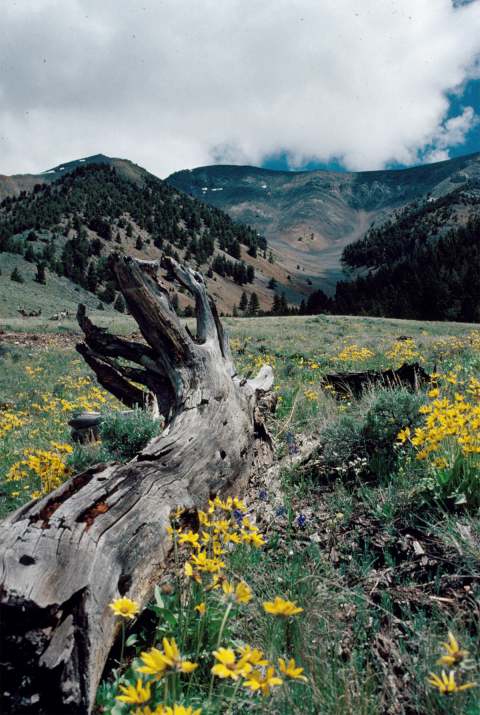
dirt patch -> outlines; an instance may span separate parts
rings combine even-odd
[[[83,335],[79,333],[36,333],[16,332],[6,331],[0,328],[0,343],[5,343],[12,346],[16,346],[28,348],[37,351],[44,351],[52,349],[74,349],[76,344],[83,341]],[[140,334],[133,332],[130,336],[125,336],[125,339],[138,342],[145,342]]]

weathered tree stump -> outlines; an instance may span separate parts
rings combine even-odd
[[[165,424],[165,431],[124,467],[115,462],[98,465],[74,477],[44,499],[33,501],[9,516],[0,527],[0,576],[3,679],[1,713],[83,714],[91,711],[102,670],[120,625],[107,604],[124,594],[144,606],[158,581],[170,546],[165,529],[170,512],[177,506],[188,508],[185,517],[195,521],[197,508],[204,508],[210,495],[242,494],[251,472],[273,460],[273,446],[264,425],[266,411],[275,409],[276,395],[269,391],[273,381],[272,369],[264,366],[255,380],[247,381],[236,373],[227,336],[223,331],[213,300],[207,294],[203,276],[170,261],[177,278],[196,299],[197,334],[194,338],[179,322],[159,275],[158,264],[116,255],[113,267],[130,313],[134,316],[148,345],[128,341],[93,326],[80,305],[77,317],[86,339],[76,347],[96,373],[99,382],[128,406],[148,405]],[[146,385],[147,392],[131,384]]]

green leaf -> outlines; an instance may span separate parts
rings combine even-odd
[[[125,645],[128,647],[132,646],[139,641],[137,634],[133,634],[129,636],[129,637],[126,641]]]
[[[160,589],[158,585],[155,585],[155,592],[154,590],[155,595],[155,599],[158,606],[159,606],[162,610],[165,606],[161,593]]]
[[[173,613],[167,609],[163,609],[159,612],[159,616],[163,616],[164,618],[170,625],[175,626],[177,625],[177,618],[174,613]]]

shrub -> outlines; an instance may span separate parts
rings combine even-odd
[[[360,404],[357,416],[341,415],[337,422],[329,425],[324,431],[320,440],[320,446],[326,466],[345,472],[354,465],[362,465],[375,473],[386,473],[394,467],[397,461],[397,451],[395,447],[398,433],[407,427],[413,429],[421,424],[423,418],[419,411],[423,401],[422,395],[411,393],[405,389],[399,390],[380,389],[367,394]]]
[[[127,415],[117,412],[108,413],[105,417],[100,430],[100,435],[104,448],[110,453],[111,457],[124,461],[130,460],[147,445],[150,440],[161,433],[161,426],[159,421],[154,419],[151,414],[140,409],[136,409]]]
[[[420,412],[425,416],[423,428],[417,428],[412,438],[410,430],[405,430],[397,436],[402,442],[409,441],[417,449],[416,458],[425,467],[426,477],[421,480],[416,490],[428,501],[437,500],[444,504],[465,505],[466,508],[476,510],[480,505],[480,438],[479,434],[480,410],[480,381],[471,376],[467,385],[462,381],[458,381],[456,373],[450,372],[442,392],[438,386],[430,391],[431,404],[421,405]]]
[[[10,279],[15,282],[24,284],[24,279],[18,268],[19,267],[15,267],[11,274]]]

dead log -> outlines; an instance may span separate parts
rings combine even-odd
[[[86,337],[76,348],[96,373],[99,382],[128,406],[148,405],[165,424],[165,431],[124,467],[116,462],[98,465],[74,477],[44,499],[33,501],[6,518],[0,529],[0,577],[3,678],[1,713],[67,714],[91,712],[102,670],[120,625],[107,604],[125,594],[143,607],[159,579],[171,544],[165,530],[170,512],[178,506],[187,509],[186,516],[195,521],[197,508],[204,508],[212,493],[241,495],[252,471],[273,461],[273,446],[264,425],[266,410],[274,411],[276,396],[269,390],[273,381],[272,369],[264,366],[256,379],[249,382],[237,374],[230,351],[229,340],[221,326],[213,300],[207,294],[202,275],[170,261],[175,276],[196,298],[197,335],[193,337],[179,322],[158,272],[158,262],[144,262],[116,255],[113,267],[129,310],[136,320],[147,345],[110,335],[93,325],[80,305],[77,317]],[[132,381],[147,388],[140,390]]]
[[[360,397],[365,388],[379,386],[390,388],[406,387],[416,390],[421,384],[430,383],[431,379],[427,372],[417,362],[409,364],[405,363],[396,370],[389,369],[385,370],[345,371],[325,374],[321,383],[324,387],[329,386],[333,387],[337,397],[351,396]]]

